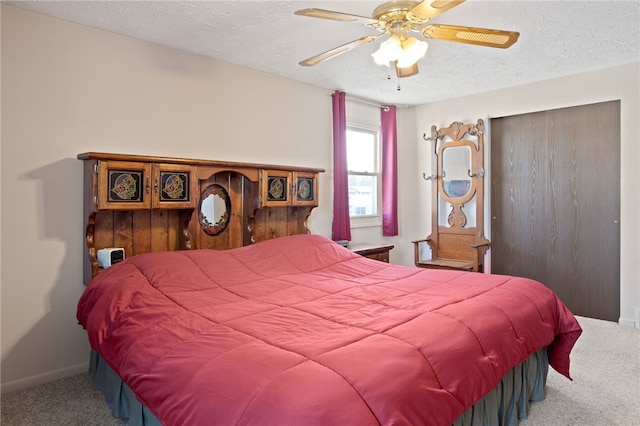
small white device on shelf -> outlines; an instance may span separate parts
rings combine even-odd
[[[106,248],[102,249],[99,249],[97,253],[97,258],[99,266],[103,268],[107,268],[116,263],[123,261],[125,258],[125,253],[123,248]]]

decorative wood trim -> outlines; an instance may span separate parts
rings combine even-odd
[[[95,152],[86,152],[77,155],[78,160],[108,160],[159,163],[184,164],[198,166],[220,167],[221,169],[234,170],[245,169],[249,170],[269,169],[321,173],[326,170],[319,168],[277,165],[256,163],[235,162],[201,159],[139,155],[113,153]]]
[[[295,205],[317,206],[318,202],[318,184],[317,173],[305,172],[294,172],[292,179],[292,187],[293,191],[292,202]]]

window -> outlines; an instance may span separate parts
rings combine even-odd
[[[346,138],[349,193],[349,211],[351,219],[364,218],[379,219],[381,197],[380,196],[380,168],[379,131],[375,129],[348,125]]]

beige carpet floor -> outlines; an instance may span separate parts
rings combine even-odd
[[[548,377],[545,400],[532,405],[528,419],[522,421],[521,426],[640,426],[640,330],[604,321],[578,317],[584,331],[572,354],[572,382],[551,369]],[[122,422],[111,417],[101,393],[95,390],[89,374],[83,374],[32,388],[3,394],[1,398],[1,425],[6,426],[86,426],[90,425],[103,426],[122,425]]]
[[[532,405],[529,417],[521,422],[521,426],[570,426],[608,426],[612,425],[633,426],[640,426],[640,330],[619,325],[615,323],[588,318],[577,317],[584,331],[575,346],[571,356],[571,371],[573,382],[551,369],[547,381],[545,400]]]

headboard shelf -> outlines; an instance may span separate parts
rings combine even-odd
[[[76,155],[79,160],[105,160],[134,161],[149,163],[159,163],[182,164],[196,166],[208,166],[225,168],[235,170],[239,170],[243,169],[248,170],[273,169],[295,171],[308,171],[318,173],[326,171],[321,168],[267,164],[225,161],[202,159],[197,159],[174,157],[153,156],[129,154],[94,152],[87,152]]]
[[[94,152],[85,152],[77,156],[84,164],[84,224],[87,253],[84,264],[85,284],[101,270],[97,260],[97,251],[103,248],[118,247],[124,249],[126,257],[149,252],[208,248],[220,250],[234,248],[277,237],[309,232],[307,220],[313,208],[318,205],[318,175],[324,169],[302,167],[195,159]]]

